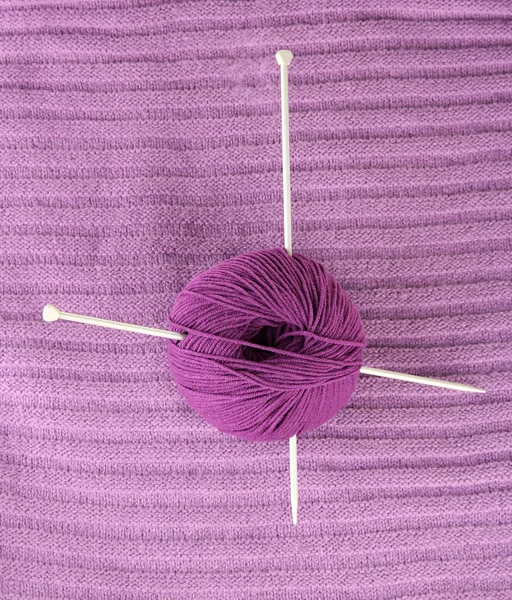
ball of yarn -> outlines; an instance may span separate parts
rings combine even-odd
[[[171,372],[179,390],[193,408],[220,431],[253,441],[283,440],[316,428],[330,419],[347,403],[356,386],[362,361],[364,333],[359,312],[339,283],[319,262],[296,253],[290,256],[281,248],[249,252],[226,260],[193,278],[177,297],[169,318],[170,329],[188,334],[182,341],[169,341],[168,354]]]

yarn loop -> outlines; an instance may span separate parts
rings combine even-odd
[[[330,419],[347,403],[357,384],[365,343],[363,327],[359,312],[339,283],[319,262],[296,253],[290,256],[281,248],[249,252],[226,260],[193,278],[177,297],[169,317],[170,329],[188,334],[182,341],[169,340],[168,355],[171,373],[181,393],[195,410],[219,430],[252,441],[283,440],[314,429]]]

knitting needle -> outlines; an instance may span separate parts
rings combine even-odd
[[[291,200],[290,165],[289,130],[289,112],[288,89],[288,68],[293,57],[292,52],[285,50],[281,50],[276,53],[276,59],[280,69],[281,93],[281,113],[282,135],[282,160],[283,182],[284,220],[284,248],[289,255],[292,255],[292,233]]]
[[[380,377],[432,386],[466,392],[481,393],[486,393],[486,390],[472,386],[431,378],[419,376],[375,368],[362,366],[360,370],[361,374]]]
[[[284,247],[288,255],[292,256],[292,229],[291,206],[290,161],[289,134],[289,112],[288,89],[288,68],[293,57],[292,53],[287,50],[281,50],[276,53],[276,59],[280,69],[281,99],[282,150],[283,193],[284,211]],[[298,505],[298,476],[297,453],[297,436],[292,436],[289,441],[290,467],[290,490],[292,517],[293,524],[297,525]]]
[[[187,335],[176,332],[121,322],[60,311],[57,307],[51,304],[47,304],[43,310],[43,320],[46,322],[53,322],[59,320],[63,320],[104,327],[109,328],[171,339],[180,341],[184,339]]]
[[[187,334],[121,322],[60,311],[57,307],[51,304],[47,304],[43,310],[43,320],[46,322],[53,322],[59,320],[63,320],[98,326],[148,335],[180,341],[184,339]],[[460,391],[464,392],[483,393],[487,393],[484,389],[455,382],[452,382],[386,370],[370,367],[363,366],[360,370],[360,374],[387,378]]]

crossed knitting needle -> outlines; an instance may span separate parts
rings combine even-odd
[[[288,255],[292,256],[292,227],[291,204],[290,163],[289,131],[288,71],[293,55],[289,50],[281,50],[276,53],[276,59],[280,69],[281,95],[282,151],[284,218],[284,248]],[[57,307],[48,303],[43,310],[43,321],[52,322],[59,320],[70,321],[159,337],[180,341],[184,339],[187,334],[88,316],[60,311]],[[487,390],[463,384],[370,367],[361,366],[360,374],[393,379],[465,392],[480,393],[486,393]],[[293,524],[297,525],[298,506],[297,435],[289,439],[290,465],[290,487],[292,518]]]

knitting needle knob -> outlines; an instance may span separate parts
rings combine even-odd
[[[59,320],[60,314],[60,313],[59,309],[55,306],[51,304],[46,304],[43,310],[43,320],[46,322],[53,322]]]

